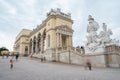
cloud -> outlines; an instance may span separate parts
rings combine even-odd
[[[0,4],[3,5],[4,9],[5,7],[5,11],[12,15],[14,15],[18,12],[16,12],[16,8],[12,5],[6,1],[5,0],[1,0],[0,2],[2,2]]]
[[[0,47],[5,47],[11,51],[13,48],[14,41],[15,37],[14,39],[15,36],[9,35],[9,34],[4,32],[0,32],[0,39],[1,37],[0,43]]]

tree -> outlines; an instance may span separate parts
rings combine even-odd
[[[1,56],[1,51],[10,51],[5,47],[1,47],[0,50],[0,54]]]

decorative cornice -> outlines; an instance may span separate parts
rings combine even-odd
[[[38,25],[36,29],[33,29],[33,30],[30,34],[29,36],[32,36],[33,35],[43,28],[46,27],[46,21],[42,21],[44,22],[40,25]]]

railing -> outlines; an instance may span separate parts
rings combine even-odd
[[[78,54],[82,55],[86,53],[85,52],[84,49],[73,47],[67,46],[69,47],[65,46],[67,47],[59,47],[54,49],[60,53],[67,52],[69,51],[77,54]]]

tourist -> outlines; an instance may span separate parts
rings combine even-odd
[[[19,53],[17,53],[15,57],[16,57],[16,61],[17,61],[19,57]]]
[[[41,57],[41,62],[43,62],[43,57]]]
[[[93,70],[91,68],[91,62],[89,57],[87,57],[86,60],[86,69],[88,66],[89,70]]]
[[[44,55],[43,60],[45,63],[46,61],[46,59]]]
[[[13,69],[13,59],[10,59],[10,69]]]

